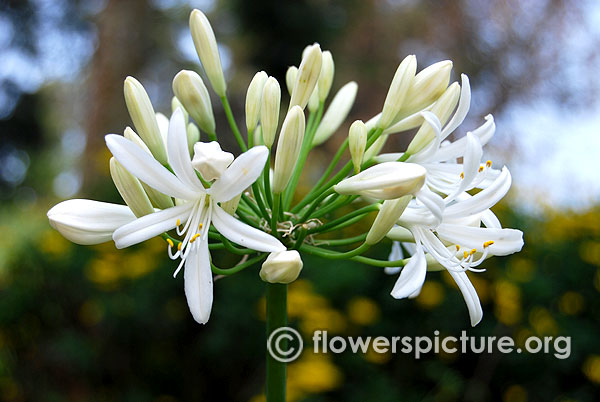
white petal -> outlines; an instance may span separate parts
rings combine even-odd
[[[445,146],[443,146],[428,160],[429,162],[454,161],[458,158],[463,156],[467,139],[465,136]],[[479,138],[482,146],[484,146],[493,136],[495,132],[495,123],[492,115],[485,116],[486,122],[476,129],[472,131],[473,135]]]
[[[415,194],[418,201],[425,205],[433,215],[438,223],[442,221],[442,217],[445,205],[444,200],[437,194],[433,192],[425,185]]]
[[[500,222],[494,213],[489,209],[486,210],[481,213],[481,221],[486,227],[491,228],[501,228],[501,224]]]
[[[467,200],[458,202],[447,207],[444,216],[450,218],[473,215],[481,212],[489,208],[494,205],[503,198],[510,188],[511,184],[511,177],[507,168],[503,167],[501,175],[488,187]]]
[[[184,279],[184,288],[188,306],[194,318],[198,323],[205,324],[209,319],[212,307],[213,299],[213,281],[210,262],[210,258],[207,241],[199,241],[196,249],[192,249],[185,262]]]
[[[255,146],[236,158],[215,183],[211,186],[210,191],[211,196],[219,202],[226,202],[241,193],[253,183],[255,182],[263,170],[269,154],[267,146]]]
[[[418,242],[415,254],[403,268],[397,281],[394,286],[393,290],[391,292],[392,297],[399,299],[409,297],[421,288],[425,280],[427,270],[425,256],[423,250],[422,245]]]
[[[393,241],[390,254],[389,253],[388,261],[396,261],[404,258],[401,246],[399,241]],[[385,267],[384,272],[389,275],[393,275],[399,273],[402,268],[400,267]]]
[[[473,181],[477,175],[483,153],[483,150],[479,139],[471,133],[467,133],[463,163],[463,176],[459,186],[454,193],[447,198],[452,199],[458,194],[461,193],[467,189]]]
[[[476,227],[446,224],[442,224],[436,230],[437,234],[442,240],[456,244],[468,249],[475,249],[480,252],[483,251],[483,243],[490,241],[495,242],[489,247],[489,251],[492,255],[505,256],[520,251],[523,246],[523,233],[518,230],[506,228],[506,229]]]
[[[130,223],[121,227],[114,232],[113,239],[117,248],[121,249],[144,241],[161,234],[176,227],[178,218],[182,222],[186,222],[194,203],[187,203],[185,204],[173,207],[141,217]]]
[[[118,161],[132,174],[151,187],[163,193],[176,198],[187,199],[194,199],[198,197],[197,193],[184,184],[175,176],[150,155],[145,152],[137,145],[122,136],[112,134],[105,137],[106,143],[111,152]]]
[[[177,177],[189,187],[200,191],[204,191],[204,187],[197,176],[192,166],[187,139],[187,135],[185,119],[182,110],[178,107],[173,114],[168,126],[167,149],[168,160],[170,165]]]
[[[461,74],[461,93],[459,103],[456,111],[451,120],[447,124],[442,131],[441,139],[443,140],[457,128],[464,120],[468,112],[470,107],[471,93],[469,79],[465,74]]]
[[[474,327],[480,322],[483,316],[483,312],[479,298],[476,291],[465,272],[459,272],[450,270],[448,271],[455,281],[459,288],[467,305],[469,313],[471,325]]]
[[[218,232],[231,241],[235,243],[253,250],[265,252],[274,252],[286,250],[286,247],[276,238],[264,232],[239,221],[235,218],[226,212],[213,202],[213,207],[212,222]]]
[[[113,232],[119,227],[135,220],[135,216],[127,206],[82,199],[74,199],[61,202],[49,210],[47,214],[51,225],[63,235],[67,239],[77,244],[86,245],[98,244],[111,240]]]

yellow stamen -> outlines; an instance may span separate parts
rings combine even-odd
[[[182,247],[182,243],[180,241],[177,246],[178,251],[180,251]]]
[[[197,234],[193,235],[191,239],[190,238],[190,243],[193,243],[200,235],[199,233],[195,233]]]
[[[180,219],[177,219],[176,224],[176,226],[179,226],[181,223]]]
[[[170,247],[173,247],[174,245],[173,241],[171,239],[167,238],[166,240]]]
[[[467,251],[464,251],[464,258],[466,259],[468,256],[469,255]]]
[[[203,225],[201,222],[199,225],[199,230],[202,230]]]
[[[455,245],[457,252],[460,250],[460,246],[458,244],[456,245]]]
[[[486,163],[486,167],[488,167],[488,168],[492,166],[492,161],[490,160],[489,159]]]
[[[464,172],[461,172],[460,177],[462,179],[464,179],[465,175],[464,177]]]
[[[482,165],[481,165],[478,170],[479,174],[480,173],[484,170],[484,166]]]
[[[493,242],[495,241],[490,241],[492,240],[488,241],[484,243],[483,242],[483,247],[486,248],[495,243]]]
[[[472,249],[469,254],[472,255],[476,253],[478,251],[476,249]]]

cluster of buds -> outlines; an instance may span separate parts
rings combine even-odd
[[[451,84],[452,61],[441,61],[418,71],[416,56],[410,55],[400,62],[378,115],[352,123],[341,146],[310,191],[297,191],[311,151],[339,132],[354,103],[359,87],[354,81],[343,84],[328,103],[330,92],[335,86],[333,56],[316,44],[306,46],[298,67],[291,66],[284,77],[290,101],[283,100],[279,81],[262,70],[254,75],[248,86],[245,108],[246,137],[239,129],[230,107],[216,39],[207,17],[197,9],[190,15],[190,30],[206,78],[221,103],[242,153],[237,157],[220,149],[211,96],[200,73],[184,70],[174,76],[171,118],[156,112],[142,84],[130,76],[125,80],[125,99],[135,130],[126,127],[124,136],[110,135],[105,138],[113,157],[110,162],[111,177],[127,206],[84,200],[63,201],[48,212],[49,222],[67,238],[79,244],[96,244],[112,239],[120,249],[159,235],[165,240],[170,258],[180,261],[175,274],[184,267],[185,295],[194,318],[203,324],[208,320],[213,299],[213,275],[231,275],[264,260],[259,277],[268,283],[291,283],[301,274],[303,253],[326,259],[354,260],[400,274],[390,294],[396,298],[418,296],[427,271],[446,269],[452,275],[465,298],[473,326],[481,319],[481,305],[465,271],[480,271],[476,267],[492,255],[505,255],[519,251],[523,244],[521,231],[503,228],[490,208],[506,194],[512,182],[507,168],[494,169],[490,161],[482,162],[482,148],[494,134],[495,124],[490,115],[480,127],[453,141],[447,140],[465,118],[470,104],[470,86],[466,76]],[[405,152],[382,153],[388,136],[417,130]],[[370,230],[350,238],[332,238],[331,234],[371,218]],[[364,255],[372,245],[390,240],[392,252],[386,261]],[[217,256],[222,250],[243,256],[240,263],[230,268],[219,268]],[[356,205],[354,211],[339,217],[340,208]],[[347,149],[352,157],[338,169]]]

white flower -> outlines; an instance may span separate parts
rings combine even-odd
[[[233,162],[234,158],[233,154],[222,151],[219,142],[214,141],[207,143],[197,142],[194,146],[194,156],[192,160],[192,165],[202,176],[205,180],[210,181],[218,179],[228,166]]]
[[[295,250],[287,250],[285,251],[271,253],[262,265],[259,275],[263,281],[270,283],[276,283],[289,284],[297,279],[303,266],[303,263],[300,254]]]
[[[221,174],[207,190],[196,175],[188,150],[184,115],[178,108],[174,113],[170,121],[167,145],[167,153],[170,166],[175,174],[168,170],[134,143],[118,135],[108,135],[106,139],[107,145],[115,157],[129,172],[148,185],[163,193],[180,200],[179,205],[145,216],[118,228],[112,236],[117,248],[129,247],[173,229],[184,238],[175,253],[169,244],[169,254],[172,259],[182,259],[175,273],[185,265],[184,279],[186,296],[190,310],[196,321],[206,324],[210,314],[212,303],[212,278],[208,242],[208,231],[212,223],[219,233],[233,242],[254,250],[266,252],[282,251],[286,248],[274,237],[240,222],[221,208],[219,204],[230,200],[242,192],[256,180],[263,168],[268,154],[267,148],[263,146],[254,147],[237,158]]]

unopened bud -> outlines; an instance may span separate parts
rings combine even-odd
[[[265,83],[268,77],[264,71],[260,71],[255,74],[248,87],[246,98],[245,110],[246,112],[246,125],[248,132],[254,131],[258,123],[261,111],[261,99]]]
[[[173,114],[179,107],[182,110],[186,124],[189,122],[189,114],[188,112],[180,101],[176,96],[173,96],[171,102],[171,109]]]
[[[313,146],[321,144],[334,134],[346,118],[353,104],[356,97],[358,86],[355,82],[349,82],[339,90],[330,104],[318,127],[313,140]]]
[[[191,33],[196,50],[202,63],[203,67],[212,86],[214,91],[221,97],[225,96],[226,90],[226,85],[216,40],[215,36],[209,21],[203,13],[199,10],[195,9],[191,13],[189,22]]]
[[[290,66],[287,71],[286,74],[286,86],[289,94],[291,97],[293,90],[298,72],[298,68],[294,66]]]
[[[288,284],[297,279],[303,267],[303,263],[299,253],[295,250],[288,250],[284,251],[270,253],[269,255],[263,264],[259,274],[262,280],[269,283],[275,283]]]
[[[448,121],[459,100],[460,94],[460,85],[457,83],[452,83],[432,107],[430,111],[437,116],[442,126]],[[413,155],[425,148],[435,137],[435,129],[426,121],[417,132],[415,136],[409,145],[406,152],[411,155]]]
[[[261,103],[261,118],[262,138],[266,146],[270,149],[274,142],[278,125],[281,99],[281,89],[277,80],[273,77],[269,77],[266,81],[263,90]]]
[[[438,99],[444,92],[448,86],[453,63],[449,60],[445,60],[434,64],[424,69],[416,75],[408,92],[405,103],[400,113],[406,116],[416,112],[430,105]]]
[[[334,76],[334,69],[335,71],[332,55],[330,51],[322,51],[322,63],[321,72],[318,81],[318,96],[320,102],[324,102],[328,95],[330,91],[332,84]]]
[[[134,214],[138,217],[154,213],[154,209],[139,180],[130,173],[113,157],[109,161],[110,169],[110,173],[113,181],[118,191],[125,202]]]
[[[188,146],[191,155],[193,152],[193,148],[194,144],[200,140],[200,131],[199,129],[194,123],[190,122],[187,126],[186,130]]]
[[[213,141],[208,143],[198,142],[194,145],[194,155],[192,161],[193,166],[202,176],[207,182],[219,178],[226,169],[234,160],[234,156],[230,153],[222,151],[222,150],[218,142]]]
[[[377,127],[384,129],[393,123],[404,103],[406,96],[415,76],[417,62],[415,55],[409,55],[400,64],[396,72],[389,89],[383,107],[381,116],[377,124]]]
[[[293,173],[301,148],[304,136],[305,126],[305,120],[303,111],[301,107],[297,105],[290,109],[283,123],[281,130],[276,153],[273,177],[272,190],[274,194],[279,194],[283,192],[289,181]]]
[[[367,140],[367,129],[365,124],[360,120],[356,120],[358,121],[353,122],[349,130],[349,149],[351,156],[352,162],[354,166],[354,172],[359,174],[365,152]]]
[[[127,107],[132,120],[137,131],[150,150],[152,154],[157,160],[163,164],[167,164],[167,157],[164,144],[157,122],[155,113],[149,97],[141,83],[134,78],[129,76],[124,83],[124,94]]]
[[[213,135],[215,131],[215,121],[208,91],[201,77],[195,72],[188,70],[182,70],[174,77],[172,87],[177,98],[183,105],[185,110],[191,115],[202,130]]]
[[[412,198],[410,194],[396,199],[390,200],[386,200],[381,207],[376,218],[371,227],[367,235],[365,242],[370,245],[373,245],[381,241],[394,226],[402,214]]]
[[[289,109],[297,105],[304,109],[317,83],[321,70],[322,56],[319,44],[314,44],[306,51],[306,55],[304,56],[299,68],[292,92]]]
[[[315,112],[316,112],[319,106],[318,85],[318,83],[317,83],[309,99],[307,106],[309,111],[314,113]]]
[[[383,200],[395,199],[409,194],[413,194],[420,190],[425,181],[426,169],[420,165],[411,163],[397,162],[386,162],[374,166],[367,169],[358,174],[344,180],[334,186],[334,190],[340,194],[347,195],[359,195],[376,199]]]

